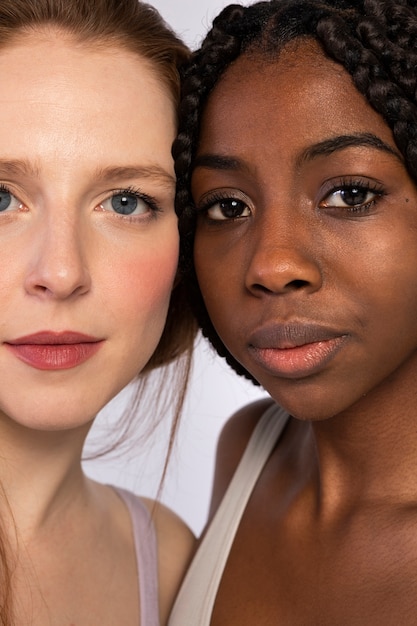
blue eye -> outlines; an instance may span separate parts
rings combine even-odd
[[[11,202],[11,194],[5,191],[0,191],[0,211],[4,211],[10,206]]]
[[[6,212],[8,209],[13,210],[18,209],[21,205],[20,201],[14,196],[10,192],[6,187],[0,185],[0,212]]]
[[[106,211],[115,213],[122,216],[137,216],[149,213],[155,210],[153,200],[137,192],[128,190],[122,190],[115,193],[101,203],[100,207]]]
[[[122,193],[112,196],[111,201],[112,208],[118,213],[125,215],[130,215],[135,212],[138,206],[138,198],[134,194]]]

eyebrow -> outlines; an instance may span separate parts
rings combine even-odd
[[[170,186],[175,185],[176,181],[175,177],[159,165],[153,164],[154,165],[140,166],[119,166],[102,168],[98,168],[95,174],[95,179],[101,182],[106,182],[117,181],[121,179],[131,179],[133,178],[148,179],[165,184]]]
[[[196,157],[193,164],[192,169],[199,167],[207,168],[217,170],[229,170],[236,171],[242,168],[242,162],[238,159],[230,157],[223,156],[212,154],[201,154]]]
[[[342,135],[330,138],[309,147],[302,152],[297,161],[300,166],[304,161],[309,161],[321,156],[326,156],[338,151],[344,150],[351,147],[369,147],[390,154],[403,162],[402,156],[399,152],[372,133],[357,133]]]
[[[338,151],[344,150],[351,147],[369,147],[389,154],[396,157],[402,164],[403,162],[401,154],[374,134],[370,133],[357,133],[353,134],[341,135],[327,139],[306,148],[297,159],[297,167],[301,166],[303,162],[309,161],[322,156],[326,156]],[[201,154],[196,157],[193,165],[193,169],[200,167],[216,170],[231,171],[238,171],[246,168],[244,162],[237,158],[213,154]]]
[[[175,185],[175,177],[162,167],[155,164],[151,164],[146,166],[111,166],[97,169],[94,174],[94,179],[100,182],[110,182],[135,178],[153,180],[171,186]],[[18,175],[39,178],[40,174],[40,169],[38,165],[27,160],[18,159],[12,160],[0,160],[0,175]]]
[[[12,160],[0,160],[0,174],[11,174],[27,176],[36,178],[39,177],[39,169],[36,165],[25,160],[16,159]]]

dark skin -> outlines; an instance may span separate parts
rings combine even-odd
[[[245,511],[220,586],[211,622],[213,626],[321,625],[415,624],[417,607],[417,439],[416,417],[417,335],[417,188],[410,178],[387,125],[357,91],[342,68],[326,58],[315,43],[291,44],[274,63],[243,56],[228,70],[211,95],[203,119],[197,163],[192,180],[193,199],[201,211],[196,232],[195,263],[200,286],[216,330],[231,353],[258,379],[274,400],[293,416],[267,463]],[[216,509],[253,429],[266,406],[263,402],[243,408],[229,421],[220,439],[212,511]]]

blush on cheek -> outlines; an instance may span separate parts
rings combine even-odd
[[[168,246],[165,250],[141,259],[136,259],[124,265],[122,277],[119,283],[119,290],[124,292],[123,302],[132,302],[131,306],[136,309],[138,315],[140,311],[144,315],[159,317],[161,312],[165,316],[176,274],[178,258],[178,250],[176,246],[171,246],[171,250]]]

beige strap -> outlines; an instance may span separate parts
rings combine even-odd
[[[288,420],[288,414],[276,404],[266,410],[255,428],[240,462],[221,503],[188,571],[170,617],[169,626],[209,626],[213,608],[218,589],[233,541],[248,501],[261,472]]]

